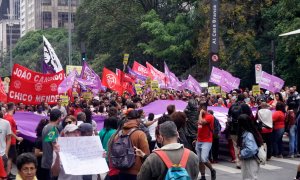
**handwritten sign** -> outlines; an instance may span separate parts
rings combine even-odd
[[[260,86],[258,85],[254,85],[253,84],[252,89],[253,96],[260,95]]]
[[[153,80],[152,82],[151,80],[151,90],[154,91],[159,91],[159,84],[157,80]]]
[[[94,97],[93,96],[92,92],[83,92],[82,95],[83,99],[86,100],[90,100]]]
[[[69,97],[66,95],[60,95],[60,99],[62,99],[62,106],[67,106],[69,103]]]
[[[137,95],[141,95],[143,92],[141,88],[141,85],[139,84],[135,84],[135,88]]]
[[[86,136],[82,137],[58,137],[58,143],[60,146],[60,151],[59,153],[64,170],[66,174],[75,175],[85,175],[105,173],[109,171],[108,166],[106,160],[102,156],[104,150],[103,149],[102,145],[98,136]]]

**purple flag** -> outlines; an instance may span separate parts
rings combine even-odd
[[[275,92],[279,92],[282,88],[284,84],[284,81],[281,79],[275,76],[269,74],[263,71],[262,70],[261,79],[259,83],[260,87],[266,89],[275,93]]]
[[[201,89],[200,84],[196,81],[198,80],[194,79],[191,75],[189,75],[187,80],[183,80],[182,83],[181,87],[180,85],[180,90],[188,89],[189,90],[197,94],[201,94]]]
[[[128,71],[128,73],[133,76],[137,79],[144,81],[146,81],[147,77],[141,75],[135,72],[128,66],[127,65]]]
[[[224,82],[222,86],[221,86],[224,91],[227,92],[231,91],[232,90],[237,89],[239,88],[240,80],[240,79],[233,76],[228,72],[223,70],[222,69],[223,73],[223,80]]]
[[[166,78],[166,88],[170,88],[172,89],[179,90],[182,88],[179,88],[183,85],[182,84],[175,75],[175,74],[170,71],[166,63],[164,61],[164,69],[167,80]]]
[[[77,81],[83,85],[87,86],[92,89],[97,90],[104,90],[104,89],[101,83],[100,77],[89,67],[85,61],[84,61],[81,73],[81,78],[79,79],[78,77]]]
[[[61,83],[58,88],[58,93],[65,93],[69,90],[68,89],[72,88],[74,82],[76,78],[76,73],[78,72],[74,69]]]
[[[233,76],[229,72],[219,69],[215,67],[213,67],[212,70],[209,82],[211,82],[220,86],[221,86],[222,90],[226,91],[224,92],[229,92],[234,89],[239,89],[240,79]]]
[[[209,81],[210,82],[211,82],[220,86],[224,85],[223,84],[222,78],[223,76],[223,72],[222,70],[215,67],[212,67],[212,70],[211,75]]]

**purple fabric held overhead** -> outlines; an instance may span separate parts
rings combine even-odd
[[[36,139],[36,135],[35,130],[38,124],[41,119],[45,118],[49,119],[49,117],[45,116],[38,115],[31,112],[16,112],[14,115],[18,128],[19,131],[20,129],[21,134],[24,138],[28,140],[33,141]],[[93,118],[93,120],[95,120],[97,124],[97,129],[100,130],[103,128],[104,121],[105,117],[104,116],[94,115]]]

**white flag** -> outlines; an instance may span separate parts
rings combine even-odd
[[[44,48],[44,63],[47,65],[57,73],[58,72],[62,71],[63,69],[59,59],[58,58],[53,48],[47,39],[43,36]]]

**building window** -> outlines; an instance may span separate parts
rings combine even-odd
[[[42,4],[45,5],[51,5],[51,0],[42,0]]]
[[[58,0],[58,6],[68,6],[68,2],[69,0]],[[79,5],[78,0],[70,0],[71,1],[71,5],[74,6],[75,6]]]
[[[58,27],[63,27],[67,28],[68,26],[68,12],[58,12]],[[75,17],[74,13],[71,13],[71,23],[75,22],[74,21],[74,17]]]
[[[42,13],[42,17],[43,27],[41,28],[46,29],[53,27],[52,26],[52,16],[51,12],[44,12]]]

